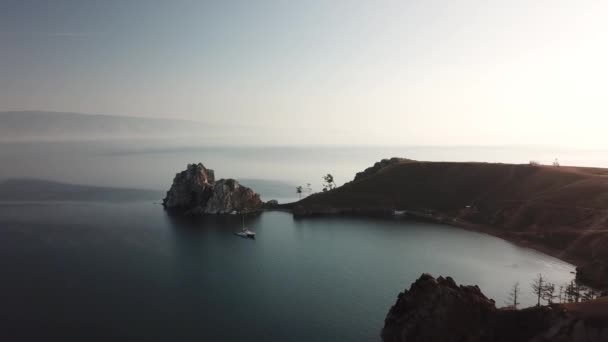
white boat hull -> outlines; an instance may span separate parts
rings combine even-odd
[[[243,237],[251,238],[255,238],[256,233],[248,230],[244,230],[246,231],[235,232],[236,235]]]

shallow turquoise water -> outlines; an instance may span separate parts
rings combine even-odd
[[[232,234],[240,225],[240,217],[181,218],[168,216],[159,205],[147,202],[133,203],[5,203],[0,205],[0,265],[3,277],[0,287],[2,295],[1,319],[6,328],[0,334],[25,336],[102,337],[136,337],[150,340],[265,341],[377,341],[385,316],[397,295],[423,272],[452,276],[457,283],[476,284],[500,306],[504,304],[511,285],[518,280],[525,292],[520,300],[526,304],[534,303],[528,284],[538,272],[559,285],[572,279],[573,266],[532,250],[521,248],[491,236],[435,224],[387,219],[324,218],[294,220],[289,213],[269,212],[248,219],[248,226],[259,234],[256,240],[243,239]]]

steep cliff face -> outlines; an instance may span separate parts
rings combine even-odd
[[[235,179],[222,179],[215,181],[214,171],[203,166],[200,162],[199,164],[189,164],[186,169],[175,176],[173,183],[166,196],[163,200],[163,204],[165,208],[170,209],[180,210],[190,214],[217,214],[228,213],[232,211],[256,210],[261,208],[263,204],[258,194],[251,189],[241,185]]]
[[[216,181],[213,188],[213,195],[206,204],[205,209],[205,213],[223,213],[230,212],[234,210],[240,211],[245,210],[253,210],[261,208],[263,204],[258,194],[251,189],[241,185],[234,179],[221,179]]]
[[[608,312],[604,312],[608,303],[601,300],[576,304],[554,305],[550,307],[537,307],[520,310],[497,309],[493,300],[487,298],[477,286],[457,286],[453,279],[440,277],[436,279],[425,273],[409,289],[399,294],[398,299],[387,315],[381,336],[384,342],[414,342],[419,341],[466,342],[531,342],[554,341],[565,342],[586,341],[593,342],[608,341]]]

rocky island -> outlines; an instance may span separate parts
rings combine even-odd
[[[608,169],[597,168],[545,166],[534,164],[512,164],[461,162],[423,162],[399,158],[391,158],[379,162],[364,171],[357,174],[354,180],[330,191],[314,194],[298,202],[286,205],[296,217],[343,214],[352,215],[391,215],[397,210],[411,217],[445,223],[491,234],[518,244],[534,248],[577,265],[577,279],[598,288],[608,288]]]
[[[220,179],[216,181],[213,169],[208,169],[201,163],[196,164],[189,164],[185,170],[177,174],[174,179],[171,187],[163,200],[163,205],[166,209],[194,215],[209,214],[224,214],[233,212],[252,211],[261,209],[263,205],[259,195],[251,189],[240,184],[235,179]]]
[[[477,286],[458,286],[452,278],[434,277],[424,274],[409,287],[398,295],[398,299],[387,314],[381,335],[383,342],[422,342],[431,341],[454,342],[543,342],[547,341],[560,342],[573,342],[577,341],[594,342],[608,341],[608,297],[603,297],[591,302],[561,304],[533,307],[520,310],[508,308],[498,309],[492,299],[488,299]]]

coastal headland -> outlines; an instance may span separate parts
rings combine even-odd
[[[517,244],[533,248],[577,265],[577,279],[588,285],[600,288],[608,287],[608,169],[564,166],[547,166],[532,164],[512,164],[465,162],[427,162],[396,158],[383,160],[355,176],[354,180],[332,190],[313,194],[297,202],[286,204],[280,207],[292,210],[294,217],[301,218],[319,215],[362,215],[385,216],[397,214],[412,218],[436,221],[494,235]]]

